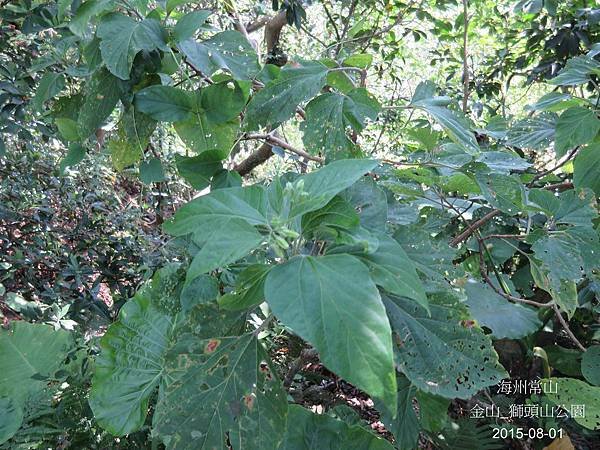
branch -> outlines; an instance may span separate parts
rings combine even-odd
[[[284,149],[296,154],[309,160],[314,161],[323,164],[325,159],[311,155],[303,150],[298,149],[292,146],[288,143],[273,134],[249,134],[242,137],[242,140],[263,140],[269,144],[278,146]]]
[[[527,187],[532,187],[534,183],[538,180],[551,173],[563,166],[572,159],[580,148],[580,146],[576,146],[568,153],[564,160],[557,164],[553,167],[542,172],[538,174],[528,183]]]
[[[261,146],[240,163],[234,167],[234,171],[238,172],[240,176],[244,176],[249,174],[254,168],[264,163],[273,155],[272,150],[272,146],[268,142],[264,142]]]
[[[293,361],[283,381],[284,387],[289,388],[291,385],[296,374],[309,362],[317,358],[318,352],[313,348],[308,349],[303,349],[300,354],[298,358]]]
[[[468,226],[466,230],[456,237],[450,242],[450,246],[455,247],[467,239],[479,228],[501,213],[501,211],[497,209],[494,209],[480,219],[474,222]]]
[[[557,317],[563,328],[569,337],[581,351],[585,352],[587,350],[576,337],[569,328],[568,324],[562,316],[560,311],[557,305],[553,305],[553,309]]]
[[[246,29],[248,33],[251,33],[257,31],[266,25],[272,18],[272,16],[265,15],[250,23],[246,25]]]

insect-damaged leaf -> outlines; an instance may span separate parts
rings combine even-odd
[[[166,358],[166,374],[174,380],[159,399],[153,422],[155,430],[169,449],[188,449],[192,450],[225,449],[227,440],[234,448],[277,449],[283,437],[288,406],[285,392],[270,363],[268,356],[254,335],[248,334],[237,337],[218,337],[202,340],[191,334],[182,334]]]

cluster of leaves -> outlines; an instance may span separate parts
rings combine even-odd
[[[158,2],[152,10],[145,1],[134,9],[110,1],[92,0],[82,3],[20,4],[5,11],[25,35],[49,29],[56,33],[54,49],[38,65],[35,94],[22,112],[69,148],[60,170],[76,164],[94,147],[102,147],[106,121],[115,121],[106,146],[117,171],[132,167],[147,184],[164,181],[165,155],[156,150],[156,133],[171,127],[186,147],[186,156],[176,157],[177,173],[195,189],[211,189],[180,207],[162,228],[180,251],[126,302],[99,342],[99,352],[88,370],[91,343],[78,342],[70,332],[18,321],[0,331],[0,356],[9,374],[0,381],[0,442],[17,445],[34,427],[39,396],[56,399],[52,409],[85,392],[90,382],[89,407],[79,405],[95,434],[97,426],[136,445],[136,433],[172,449],[223,448],[282,449],[315,448],[416,448],[419,437],[450,448],[460,428],[464,442],[492,449],[487,421],[481,429],[457,419],[453,406],[504,401],[492,388],[504,378],[557,377],[562,390],[530,398],[531,403],[586,404],[587,415],[560,422],[572,437],[594,440],[600,428],[598,328],[599,263],[598,208],[600,161],[598,101],[578,94],[577,86],[592,84],[600,72],[596,48],[569,60],[549,85],[559,87],[530,106],[527,118],[514,120],[496,116],[478,128],[430,81],[420,83],[410,99],[385,111],[362,81],[373,59],[369,54],[340,52],[333,58],[295,61],[281,68],[260,63],[252,43],[239,31],[216,29],[209,10],[186,11],[181,1]],[[299,129],[305,151],[284,142],[286,150],[324,165],[307,173],[288,172],[243,187],[240,175],[223,164],[242,140],[273,139],[271,132],[297,115],[305,118]],[[309,349],[334,378],[350,383],[371,399],[389,439],[384,439],[342,408],[330,408],[327,414],[315,414],[287,394],[301,388],[304,352]],[[404,110],[418,118],[408,133],[406,147],[377,161],[357,137],[371,121]],[[276,359],[278,336],[296,336],[304,349],[290,366]],[[12,144],[36,128],[16,126],[27,116],[11,116],[3,129]],[[537,171],[534,164],[549,150],[562,165]],[[527,350],[518,356],[529,363],[518,364],[508,356],[511,342]],[[569,162],[562,178],[553,173]]]

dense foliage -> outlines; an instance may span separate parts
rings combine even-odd
[[[0,315],[0,448],[335,449],[410,449],[593,448],[600,440],[600,221],[597,201],[600,194],[600,11],[581,1],[532,0],[516,2],[347,0],[250,2],[166,0],[0,0]]]

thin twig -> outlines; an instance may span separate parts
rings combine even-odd
[[[455,247],[459,244],[467,239],[479,228],[501,213],[501,211],[497,209],[494,209],[478,220],[469,225],[466,230],[456,237],[450,242],[450,246]]]
[[[311,155],[303,150],[298,149],[292,146],[285,141],[271,134],[247,134],[241,140],[263,140],[269,144],[273,144],[298,155],[310,160],[323,164],[325,159]]]
[[[271,313],[270,315],[266,317],[258,327],[254,330],[253,334],[254,336],[258,336],[261,332],[266,330],[270,323],[274,320],[275,316]]]
[[[580,146],[576,146],[568,153],[564,160],[557,164],[553,167],[542,172],[538,174],[528,183],[527,187],[532,187],[534,183],[538,180],[560,168],[569,162],[575,155],[580,148]]]
[[[296,374],[309,362],[317,358],[318,354],[317,350],[313,348],[310,348],[302,350],[298,358],[293,361],[284,379],[283,383],[284,387],[289,388],[291,385]]]
[[[581,351],[585,352],[586,349],[571,331],[567,322],[562,316],[560,311],[557,305],[553,305],[553,308],[556,315],[563,328],[569,337]]]

